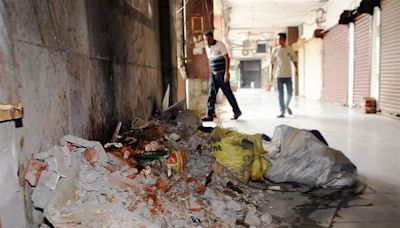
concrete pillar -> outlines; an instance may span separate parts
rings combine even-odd
[[[370,92],[370,96],[375,98],[378,102],[379,98],[379,86],[380,64],[380,39],[381,11],[379,7],[375,7],[374,10],[373,16],[372,35],[372,56],[371,54],[372,59],[371,64],[372,62],[371,69],[371,77]]]
[[[355,33],[354,24],[353,22],[348,24],[349,28],[349,41],[348,39],[349,45],[349,53],[348,76],[348,100],[347,102],[349,106],[352,106],[353,104],[354,83],[354,74],[355,54]]]

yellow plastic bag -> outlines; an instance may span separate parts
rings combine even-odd
[[[262,146],[261,136],[260,134],[256,134],[256,135],[249,136],[253,144],[253,164],[252,166],[250,179],[254,181],[264,180],[264,172],[268,169],[268,161],[261,154],[265,153]]]
[[[264,152],[262,146],[260,134],[254,135],[245,135],[233,130],[225,129],[218,127],[213,130],[212,135],[213,154],[217,161],[229,169],[237,177],[244,183],[247,183],[250,179],[254,181],[262,180],[264,172],[268,169],[268,162],[261,156]]]

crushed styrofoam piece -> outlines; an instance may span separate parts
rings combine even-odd
[[[53,195],[54,195],[54,191],[52,190],[48,187],[43,184],[38,184],[33,190],[32,196],[32,200],[35,208],[37,208],[44,209],[50,201],[51,200]]]
[[[106,143],[104,146],[104,148],[108,148],[113,147],[120,148],[124,145],[121,143]]]
[[[248,207],[248,211],[245,218],[245,223],[249,224],[251,226],[257,226],[261,224],[261,220],[257,214],[256,215],[257,210],[253,205],[249,205]]]
[[[92,168],[85,165],[81,163],[81,169],[79,177],[77,184],[77,186],[80,190],[80,192],[95,192],[97,195],[101,196],[104,192],[104,191],[107,187],[107,183],[105,174],[106,172],[99,167],[100,168]],[[90,197],[86,198],[82,197],[85,198],[83,201],[88,201],[92,198]]]
[[[181,135],[180,137],[179,135],[175,133],[171,133],[171,134],[165,136],[166,139],[174,141],[179,141],[177,140],[181,139]]]
[[[196,134],[193,135],[189,138],[188,143],[190,147],[191,150],[195,150],[197,148],[203,143],[204,143],[204,139]]]
[[[156,141],[152,141],[146,145],[145,146],[145,150],[146,152],[150,152],[159,150],[160,146],[158,142]]]
[[[272,221],[272,216],[270,214],[266,213],[265,213],[260,217],[262,218],[260,218],[263,223],[268,225],[272,223],[273,219]]]
[[[51,154],[53,155],[51,155],[45,160],[48,165],[48,170],[50,170],[56,172],[57,172],[57,165],[55,155]]]
[[[192,194],[189,198],[189,210],[192,211],[196,211],[194,212],[201,211],[202,209],[202,205],[198,202],[197,198],[195,198]]]
[[[236,201],[232,200],[230,200],[226,202],[227,209],[237,212],[239,212],[243,210],[243,209],[242,205]]]
[[[206,199],[218,199],[217,193],[216,193],[214,189],[211,188],[207,188],[203,196]]]
[[[214,215],[217,217],[221,218],[224,214],[225,212],[226,206],[225,202],[224,202],[220,200],[211,200],[211,203]]]
[[[147,176],[151,174],[152,172],[152,170],[150,166],[146,166],[145,169],[144,169],[140,172],[143,172],[144,175]]]
[[[138,172],[139,171],[135,168],[130,168],[129,166],[125,166],[121,168],[120,171],[123,172],[129,172],[131,174],[135,174],[135,176]]]
[[[147,185],[155,185],[156,183],[156,178],[155,178],[151,175],[147,175],[145,179],[144,180],[144,184]]]
[[[70,148],[69,150],[68,146],[64,145],[62,148],[62,153],[63,151],[64,157],[65,167],[71,167],[71,160],[72,160]]]
[[[60,175],[55,172],[51,171],[43,170],[45,171],[42,171],[39,181],[38,185],[44,184],[42,185],[46,186],[52,190],[55,190],[57,186],[58,182],[61,177]]]
[[[281,190],[281,186],[277,185],[275,186],[270,186],[266,187],[270,190],[275,191],[280,191]]]
[[[33,157],[34,159],[43,161],[49,157],[51,155],[49,151],[44,151],[42,152],[41,152],[33,154]]]
[[[68,163],[71,161],[68,162],[68,157],[69,153],[67,154],[65,154],[65,152],[64,147],[59,147],[57,148],[57,152],[55,155],[56,171],[60,176],[65,177],[67,172]]]
[[[221,219],[224,223],[229,225],[231,227],[235,227],[235,225],[238,215],[235,213],[230,211],[226,211],[221,217]]]

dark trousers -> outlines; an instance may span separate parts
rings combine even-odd
[[[209,79],[208,101],[207,106],[207,115],[211,117],[213,117],[215,113],[215,106],[216,98],[219,88],[221,88],[221,89],[228,100],[232,108],[235,115],[239,114],[241,113],[234,95],[233,94],[230,86],[230,82],[224,82],[224,78],[225,72],[223,71],[224,72],[215,73],[211,73]]]

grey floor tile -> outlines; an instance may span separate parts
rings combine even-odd
[[[338,211],[337,215],[334,219],[334,222],[343,223],[357,223],[368,222],[372,223],[381,222],[398,222],[400,225],[400,211],[396,208],[389,206],[369,206],[367,207],[358,207],[342,208]]]

